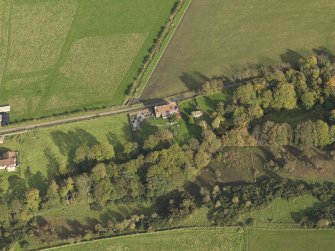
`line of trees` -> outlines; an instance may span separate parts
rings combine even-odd
[[[164,25],[161,28],[157,36],[158,37],[154,39],[154,43],[152,46],[149,50],[149,54],[144,57],[142,66],[138,69],[137,75],[138,76],[134,77],[134,81],[129,88],[128,95],[131,97],[136,97],[137,94],[138,96],[138,91],[140,90],[142,83],[142,79],[147,69],[155,56],[159,52],[164,41],[166,37],[169,33],[174,27],[173,26],[175,19],[177,15],[181,9],[185,1],[186,0],[177,0],[174,4],[173,8],[171,10],[170,15],[168,19]]]

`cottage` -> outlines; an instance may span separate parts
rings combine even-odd
[[[203,112],[199,110],[197,111],[193,111],[191,114],[193,118],[200,118],[203,114]]]
[[[17,164],[16,157],[16,152],[6,152],[1,156],[0,157],[0,170],[5,170],[9,172],[17,170],[16,169]]]
[[[171,102],[165,105],[157,106],[154,107],[156,118],[161,118],[165,119],[169,118],[174,114],[176,114],[180,119],[180,112],[178,107],[176,103],[177,102]]]
[[[129,117],[132,127],[133,131],[141,129],[140,128],[141,123],[145,120],[152,116],[152,111],[151,113],[150,109],[145,109],[138,111],[129,113]]]

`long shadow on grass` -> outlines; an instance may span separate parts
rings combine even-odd
[[[75,220],[67,220],[67,224],[70,226],[72,231],[71,232],[75,233],[77,235],[83,235],[86,231],[86,230],[90,228],[91,227],[81,224],[79,221]]]
[[[58,146],[59,150],[63,155],[68,156],[68,163],[73,166],[73,160],[75,156],[75,152],[78,147],[80,146],[84,146],[85,145],[90,147],[98,143],[97,139],[91,134],[84,130],[80,128],[74,128],[76,129],[66,132],[68,133],[58,130],[51,133],[52,138],[55,144]]]
[[[33,174],[28,174],[27,172],[26,176],[30,188],[36,188],[40,191],[40,195],[43,196],[45,195],[48,187],[48,179],[45,177],[43,175],[39,170],[37,173]]]
[[[183,72],[181,76],[179,76],[179,78],[185,85],[188,89],[190,91],[197,90],[204,82],[211,80],[206,75],[200,72],[196,71],[192,72]]]
[[[297,212],[291,212],[291,217],[297,222],[299,222],[303,216],[304,216],[314,211],[315,210],[322,208],[330,204],[329,202],[316,202],[310,207],[308,207],[304,209]]]
[[[313,52],[319,56],[326,56],[329,60],[334,61],[335,59],[335,58],[331,51],[327,48],[323,47],[318,47],[320,48],[315,48],[314,47]]]
[[[59,162],[59,161],[56,156],[52,151],[49,146],[44,149],[44,154],[46,158],[48,161],[48,166],[47,164],[48,170],[48,172],[49,176],[53,176],[58,172]]]
[[[9,191],[11,191],[10,196],[10,198],[21,199],[23,199],[27,190],[28,189],[27,184],[25,179],[21,178],[17,175],[11,175],[8,179],[9,187]]]
[[[289,48],[286,52],[280,55],[281,60],[285,63],[290,63],[294,68],[298,68],[299,66],[299,60],[302,58],[304,58],[304,56],[298,52],[290,49]]]

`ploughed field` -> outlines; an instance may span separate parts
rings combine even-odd
[[[146,99],[159,98],[190,90],[196,89],[209,77],[225,75],[230,77],[239,70],[253,66],[276,63],[281,61],[294,63],[301,57],[320,50],[328,51],[334,53],[335,49],[335,28],[334,24],[335,2],[329,1],[297,0],[293,1],[289,0],[278,1],[274,0],[249,0],[245,1],[225,0],[193,0],[189,8],[147,85],[141,98]]]
[[[136,0],[132,1],[104,0],[93,1],[89,0],[61,0],[57,1],[47,0],[36,1],[32,0],[0,0],[0,104],[8,104],[12,106],[11,116],[12,120],[26,118],[39,117],[79,109],[123,104],[126,91],[142,62],[155,37],[167,18],[175,0]]]

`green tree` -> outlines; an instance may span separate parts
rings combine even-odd
[[[93,185],[93,193],[95,200],[96,203],[100,206],[104,206],[109,199],[110,199],[110,195],[112,191],[112,187],[110,182],[108,178],[106,178],[102,179]]]
[[[69,203],[70,205],[70,200],[72,196],[72,194],[74,190],[74,180],[70,177],[68,177],[63,183],[59,191],[61,198],[66,200],[68,205]]]
[[[312,92],[308,92],[304,93],[301,97],[301,100],[303,105],[305,109],[309,110],[310,109],[314,106],[316,101],[315,96],[316,95]]]
[[[194,161],[197,168],[200,169],[205,167],[209,164],[211,160],[211,156],[207,153],[203,151],[199,151],[195,156]]]
[[[99,162],[106,161],[113,159],[115,155],[115,153],[114,149],[112,145],[105,143],[107,144],[97,144],[93,146],[90,150],[89,158],[95,160]]]
[[[235,103],[244,105],[248,105],[255,104],[257,100],[257,95],[253,85],[249,83],[238,87],[234,93],[234,95],[233,99]]]
[[[40,206],[41,199],[40,196],[40,192],[39,190],[35,188],[30,188],[26,193],[26,204],[28,209],[35,213],[37,212]]]
[[[83,174],[75,177],[75,188],[77,196],[78,199],[81,200],[88,201],[88,200],[90,196],[92,183],[90,178],[87,174]]]
[[[92,173],[92,177],[93,181],[97,182],[102,179],[106,177],[107,175],[106,168],[104,164],[102,163],[100,163],[96,165],[95,166],[92,170],[91,173]]]
[[[274,92],[273,97],[272,107],[277,110],[284,109],[290,110],[295,108],[296,106],[297,99],[296,98],[296,93],[293,85],[288,83],[279,83]]]
[[[319,120],[315,122],[315,128],[318,139],[317,142],[317,146],[319,147],[323,147],[332,143],[333,143],[333,140],[330,133],[328,124],[321,120]]]
[[[84,162],[86,160],[87,160],[90,150],[89,147],[85,146],[81,146],[77,148],[75,153],[74,162],[78,164]]]
[[[4,201],[0,201],[0,229],[2,226],[5,230],[6,229],[9,227],[10,227],[10,217],[8,205]]]
[[[308,148],[312,147],[317,144],[315,143],[317,140],[317,136],[315,133],[314,127],[314,123],[312,121],[308,120],[309,121],[302,122],[298,124],[295,130],[294,136],[295,142],[296,145],[301,147]]]
[[[55,180],[51,180],[49,187],[47,191],[47,193],[45,197],[45,202],[44,206],[48,208],[51,208],[55,206],[59,205],[60,199],[59,191],[59,187],[56,182]]]
[[[212,122],[212,126],[214,129],[218,129],[221,125],[221,124],[224,120],[222,116],[221,115],[217,115],[213,120]]]

